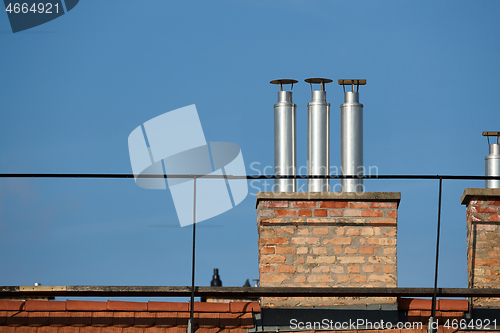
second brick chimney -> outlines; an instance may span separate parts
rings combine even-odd
[[[468,282],[469,288],[500,288],[500,189],[468,188],[463,193],[461,203],[467,206],[466,212],[467,226],[467,242]],[[471,298],[471,305],[475,307],[500,307],[500,298]]]
[[[400,193],[384,192],[346,193],[347,192],[296,193],[260,192],[257,196],[257,220],[259,236],[259,258],[260,286],[265,287],[289,286],[294,287],[397,287],[397,212],[400,200]],[[274,297],[261,298],[262,308],[281,307],[325,306],[367,304],[396,304],[396,298],[392,297],[348,297],[310,297]]]

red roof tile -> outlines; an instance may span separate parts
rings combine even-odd
[[[12,301],[0,300],[0,312],[1,310],[8,311],[19,311],[23,310],[24,302],[25,301]]]
[[[148,311],[148,303],[134,302],[112,301],[108,301],[107,304],[107,309],[111,311]]]
[[[0,333],[10,332],[15,333],[77,333],[185,333],[190,313],[188,303],[163,302],[130,302],[112,301],[104,302],[82,301],[31,301],[0,301],[0,308],[14,310],[0,310]],[[194,303],[194,310],[195,323],[198,327],[197,333],[246,333],[246,329],[253,327],[252,311],[259,312],[260,308],[257,302],[234,302],[232,303]]]
[[[230,304],[229,302],[231,312],[260,312],[260,306],[258,302],[231,302]]]
[[[194,311],[199,312],[217,312],[219,313],[224,312],[228,312],[230,311],[230,307],[229,303],[221,303],[207,302],[209,303],[201,302],[195,302],[194,307]],[[189,309],[190,311],[190,306]]]
[[[71,311],[106,311],[107,309],[107,302],[85,301],[67,300],[66,303],[66,310]]]
[[[25,310],[29,312],[32,311],[66,311],[66,302],[64,301],[55,301],[35,300],[29,300],[25,302]]]
[[[399,298],[398,303],[398,308],[401,310],[432,310],[432,300],[428,299]],[[468,301],[466,300],[445,299],[441,299],[436,301],[436,310],[447,311],[468,311],[469,307]]]
[[[188,311],[189,307],[188,303],[166,302],[149,302],[147,303],[148,307],[148,311]]]

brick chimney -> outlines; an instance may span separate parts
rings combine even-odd
[[[297,287],[397,287],[397,211],[400,200],[400,192],[366,192],[362,193],[334,192],[302,192],[292,193],[262,192],[257,194],[257,220],[259,236],[259,258],[260,286],[265,287],[291,286]],[[261,305],[265,308],[277,307],[282,308],[313,306],[325,306],[367,304],[396,304],[396,298],[392,297],[314,297],[274,297],[261,298]]]
[[[464,191],[460,202],[466,206],[467,238],[468,284],[469,288],[500,288],[500,230],[499,226],[500,222],[500,189],[486,188],[469,188]],[[500,298],[471,298],[471,305],[475,307],[500,307]]]

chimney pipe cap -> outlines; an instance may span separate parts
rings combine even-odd
[[[280,91],[283,91],[283,89],[282,85],[285,84],[291,84],[291,90],[293,90],[293,85],[299,81],[292,79],[278,79],[270,81],[271,84],[278,84],[280,88]]]
[[[338,82],[339,85],[366,85],[366,79],[339,79]]]
[[[271,84],[293,84],[298,83],[298,81],[293,79],[278,79],[270,81]]]
[[[326,78],[310,78],[303,80],[308,83],[313,84],[329,83],[333,82],[333,80]]]

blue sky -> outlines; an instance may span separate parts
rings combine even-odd
[[[86,0],[56,20],[26,31],[12,34],[6,13],[0,13],[0,136],[0,173],[131,173],[127,139],[132,130],[149,119],[187,105],[196,104],[207,141],[234,142],[241,147],[248,173],[255,174],[250,165],[262,168],[273,163],[273,106],[277,97],[277,87],[268,83],[275,78],[294,78],[300,81],[294,88],[294,101],[297,105],[298,166],[307,165],[307,104],[310,100],[310,88],[303,80],[310,77],[365,78],[368,84],[360,89],[360,100],[364,105],[364,165],[377,167],[379,174],[430,174],[483,175],[487,143],[480,132],[499,130],[498,94],[500,70],[500,1],[403,1],[399,0],[333,1],[260,0],[172,1]],[[29,285],[37,282],[47,285],[190,285],[191,228],[180,228],[169,191],[142,190],[131,180],[51,179],[0,179],[0,285]],[[219,268],[224,286],[240,286],[248,279],[258,278],[258,265],[255,190],[250,186],[250,195],[236,208],[198,225],[196,284],[209,285],[213,268]],[[438,189],[438,181],[407,181],[367,180],[367,191],[396,191],[402,193],[398,225],[398,286],[432,287],[433,283]],[[485,186],[483,181],[444,181],[439,287],[467,287],[465,208],[459,204],[464,188]],[[343,100],[342,88],[333,82],[325,87],[331,107],[331,164],[340,165],[340,105]]]

